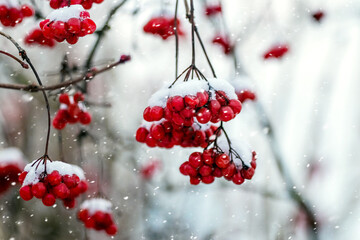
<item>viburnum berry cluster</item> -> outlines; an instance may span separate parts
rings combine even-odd
[[[215,44],[217,44],[222,47],[222,49],[225,55],[228,55],[232,53],[233,51],[233,46],[230,41],[230,40],[227,36],[217,35],[213,38],[212,42]]]
[[[243,183],[246,178],[250,180],[253,176],[256,168],[256,153],[249,149],[245,149],[243,143],[237,143],[232,145],[229,141],[227,146],[224,142],[221,147],[219,142],[219,146],[215,140],[213,148],[206,149],[202,152],[195,152],[190,155],[188,160],[181,165],[179,170],[182,174],[190,177],[190,184],[196,185],[201,182],[208,184],[214,182],[215,178],[223,177],[227,180],[239,185]]]
[[[53,127],[60,130],[64,128],[68,123],[73,124],[79,122],[82,124],[87,125],[91,123],[91,117],[90,113],[86,111],[85,107],[82,102],[84,100],[84,96],[81,92],[77,92],[72,96],[67,95],[69,94],[64,93],[59,96],[60,108],[56,114],[53,120]]]
[[[72,208],[74,207],[76,203],[75,199],[81,194],[85,192],[88,188],[88,184],[85,178],[83,170],[77,166],[58,161],[47,162],[42,160],[36,160],[26,165],[24,171],[19,175],[19,180],[22,185],[20,189],[20,196],[23,200],[28,201],[34,197],[42,200],[42,203],[46,206],[53,206],[57,199],[61,199],[65,207]]]
[[[50,48],[54,47],[56,42],[52,39],[46,38],[43,34],[42,30],[40,28],[36,28],[30,32],[25,38],[25,43],[28,45],[37,45],[50,47]]]
[[[214,134],[214,132],[217,128],[217,126],[209,124],[199,124],[196,120],[192,126],[180,126],[171,122],[167,120],[162,120],[154,123],[151,123],[144,121],[141,127],[137,130],[136,135],[136,139],[138,142],[145,143],[150,147],[156,147],[171,148],[175,146],[188,147],[206,147],[208,143]]]
[[[162,165],[160,161],[158,160],[151,160],[145,164],[141,167],[140,171],[142,178],[146,180],[150,180],[159,169],[160,171],[160,169]]]
[[[90,19],[90,14],[80,5],[72,5],[68,7],[66,6],[56,10],[49,14],[48,17],[39,24],[44,36],[47,38],[56,40],[58,42],[62,42],[65,40],[70,44],[75,44],[79,39],[79,37],[83,37],[89,34],[94,33],[96,29],[96,25],[93,20]]]
[[[16,148],[12,147],[10,148],[2,149],[0,152],[0,194],[1,194],[8,190],[11,186],[16,184],[18,181],[18,177],[22,170],[25,164],[23,159],[23,155],[21,151]]]
[[[13,27],[18,24],[22,22],[24,18],[29,17],[30,17],[34,14],[34,10],[30,6],[25,4],[20,6],[15,2],[12,0],[0,0],[0,22],[6,27]]]
[[[93,229],[98,231],[105,230],[107,234],[112,236],[117,233],[117,227],[115,222],[113,218],[111,209],[112,207],[112,203],[106,199],[100,198],[94,198],[85,201],[81,204],[80,209],[78,213],[78,218],[84,223],[86,228]]]
[[[289,50],[289,46],[286,44],[278,44],[273,46],[268,50],[264,53],[263,58],[265,59],[278,58],[282,58]]]
[[[159,35],[164,40],[168,39],[171,36],[175,35],[175,29],[174,31],[175,23],[174,19],[173,17],[159,16],[157,17],[152,18],[144,25],[143,29],[145,33],[153,34],[155,35]],[[180,26],[180,22],[177,18],[177,32],[179,36],[184,35],[184,33],[181,29]]]
[[[84,9],[91,9],[91,8],[94,3],[99,4],[103,2],[105,0],[70,0],[70,2],[69,4],[69,0],[50,0],[50,7],[54,9],[56,9],[71,5],[76,5],[80,4],[82,5]]]

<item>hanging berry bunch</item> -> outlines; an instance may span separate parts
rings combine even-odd
[[[70,5],[78,5],[78,4],[82,5],[84,9],[91,9],[93,3],[99,4],[103,2],[105,0],[70,0]],[[54,9],[63,8],[61,7],[69,6],[69,0],[50,0],[50,7]]]
[[[78,213],[78,218],[84,223],[86,228],[93,229],[98,231],[105,230],[107,234],[112,236],[117,233],[117,227],[115,223],[113,218],[111,208],[112,210],[112,203],[106,199],[100,198],[94,198],[85,201],[81,204],[80,209]]]
[[[42,200],[43,204],[46,206],[54,206],[56,199],[61,199],[66,207],[71,208],[75,207],[75,198],[86,191],[88,187],[83,171],[80,167],[58,161],[50,161],[45,163],[42,161],[36,160],[31,163],[27,164],[24,170],[19,177],[19,180],[22,185],[20,189],[20,196],[23,200],[28,201],[35,197]]]
[[[44,36],[47,38],[57,40],[55,41],[61,42],[65,40],[70,44],[75,44],[79,39],[79,37],[83,37],[87,35],[95,32],[96,28],[96,24],[90,18],[90,14],[80,5],[72,5],[68,7],[63,7],[54,11],[48,15],[48,17],[39,24]]]
[[[289,50],[289,46],[286,44],[278,44],[271,47],[271,48],[264,53],[263,58],[266,59],[277,58],[279,59],[283,57]]]
[[[15,148],[7,148],[0,151],[0,194],[1,194],[8,190],[11,186],[12,185],[18,182],[18,176],[22,171],[23,168],[25,164],[23,159],[23,155],[21,151],[19,149]]]
[[[18,24],[22,22],[24,18],[29,17],[30,17],[34,14],[34,10],[28,5],[19,5],[13,0],[0,0],[0,22],[6,27],[13,27]]]
[[[42,30],[39,28],[37,28],[33,30],[25,37],[25,44],[30,45],[37,45],[49,47],[51,48],[54,47],[56,42],[52,39],[46,38],[43,34]]]
[[[168,39],[169,37],[174,35],[175,33],[174,29],[175,25],[175,23],[174,18],[170,17],[163,16],[159,16],[157,17],[151,18],[149,22],[147,22],[143,28],[144,32],[147,33],[151,34],[158,35],[164,40]],[[184,35],[184,34],[180,27],[180,22],[181,21],[177,20],[177,27],[178,35]]]
[[[86,111],[85,107],[82,102],[84,100],[84,96],[81,92],[77,92],[72,96],[67,95],[69,94],[64,93],[60,95],[59,100],[60,104],[60,108],[56,114],[53,120],[53,127],[60,130],[66,127],[66,124],[71,123],[69,124],[74,124],[78,122],[82,124],[86,125],[90,124],[91,120],[91,115]]]
[[[180,167],[180,171],[182,174],[190,177],[190,184],[196,185],[201,182],[208,184],[214,182],[215,178],[223,177],[227,180],[239,185],[243,183],[246,179],[250,179],[253,177],[256,166],[256,153],[248,149],[244,148],[244,144],[238,141],[235,143],[231,143],[225,131],[226,141],[217,141],[218,137],[212,144],[211,147],[207,148],[202,152],[195,152],[190,155],[188,161],[184,162]],[[224,130],[221,125],[218,130]]]

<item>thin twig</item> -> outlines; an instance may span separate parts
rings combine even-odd
[[[175,41],[175,80],[178,76],[178,69],[179,51],[179,41],[178,30],[178,26],[177,22],[178,20],[177,16],[178,12],[178,1],[180,0],[176,0],[175,7],[174,25]]]
[[[0,53],[5,55],[13,59],[19,63],[23,68],[27,69],[29,68],[28,64],[27,64],[18,58],[7,52],[0,50]]]

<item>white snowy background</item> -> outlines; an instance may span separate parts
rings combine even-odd
[[[244,103],[242,113],[225,126],[231,134],[247,141],[258,154],[258,166],[253,179],[239,186],[219,178],[211,185],[191,186],[186,178],[177,169],[195,149],[151,149],[135,141],[134,134],[141,123],[143,110],[152,94],[166,82],[174,80],[175,56],[175,38],[164,41],[156,36],[144,34],[142,27],[153,16],[159,15],[163,10],[170,15],[174,13],[174,1],[146,0],[141,1],[129,0],[110,22],[111,27],[96,54],[94,65],[103,65],[119,58],[120,54],[131,54],[131,61],[97,77],[90,83],[89,99],[96,102],[111,102],[112,108],[89,107],[95,121],[88,129],[100,140],[97,146],[87,140],[83,150],[85,161],[82,166],[95,187],[99,168],[99,159],[105,163],[104,190],[113,203],[119,233],[113,239],[311,239],[307,232],[303,215],[286,190],[285,183],[276,165],[266,134],[268,130],[261,127],[254,103]],[[298,1],[274,0],[238,1],[222,0],[225,18],[233,40],[237,42],[237,55],[243,69],[254,84],[258,97],[274,127],[274,132],[287,167],[287,173],[294,181],[294,189],[309,202],[312,211],[316,214],[319,239],[356,239],[360,236],[359,169],[357,162],[360,158],[359,143],[360,112],[358,107],[360,83],[360,14],[360,2],[348,0]],[[2,195],[0,213],[2,217],[0,239],[82,239],[82,225],[74,220],[76,211],[63,210],[60,202],[56,208],[45,208],[37,199],[24,204],[17,197],[17,186],[12,194]],[[46,109],[40,92],[34,94],[1,89],[0,93],[2,134],[1,143],[2,147],[16,146],[22,149],[27,159],[37,159],[42,153],[45,142],[46,124]],[[45,85],[59,82],[58,74],[63,56],[67,54],[70,64],[82,65],[96,37],[86,36],[73,46],[63,43],[54,48],[26,47],[29,56],[40,73]],[[218,77],[231,80],[235,77],[232,58],[224,55],[219,47],[210,43],[215,33],[214,25],[204,16],[202,1],[195,1],[195,19]],[[34,82],[33,73],[22,69],[8,58],[0,56],[0,82],[13,82],[19,79]],[[184,4],[180,0],[179,17],[186,36],[180,39],[180,72],[191,63],[190,26],[185,18]],[[77,165],[79,151],[74,140],[79,126],[69,126],[64,132],[65,159]],[[281,42],[289,43],[290,51],[283,59],[264,61],[261,55],[272,45]],[[139,175],[139,167],[151,159],[161,159],[162,168],[151,181],[143,181]],[[93,7],[89,13],[98,26],[102,26],[109,9],[120,1],[106,1]],[[15,37],[24,46],[22,39],[37,23],[28,19],[13,29],[0,29]],[[196,63],[206,76],[211,77],[211,72],[197,43]],[[54,160],[58,157],[57,131],[52,130],[51,155]],[[310,13],[322,8],[326,15],[321,23],[314,22]],[[0,49],[16,54],[16,50],[6,39],[0,39]],[[109,239],[105,234],[89,231],[89,239]],[[49,13],[48,1],[37,1],[43,12]],[[54,114],[58,106],[53,99],[51,105]],[[131,14],[138,6],[140,11],[135,15]],[[6,140],[5,133],[12,138]]]

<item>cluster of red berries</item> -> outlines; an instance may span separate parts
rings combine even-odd
[[[218,35],[214,37],[212,41],[215,44],[217,44],[221,46],[223,51],[225,55],[231,54],[233,51],[233,47],[231,43],[230,42],[229,38],[224,36]]]
[[[190,184],[196,185],[202,182],[208,184],[214,182],[216,176],[218,178],[223,177],[227,180],[232,182],[238,185],[242,184],[246,179],[250,179],[253,177],[256,166],[256,154],[253,150],[250,166],[247,166],[243,164],[241,168],[239,169],[229,155],[223,152],[219,152],[215,148],[205,149],[203,153],[199,152],[194,152],[189,156],[189,160],[183,163],[180,167],[180,171],[183,175],[190,176]]]
[[[161,36],[163,40],[165,40],[169,37],[175,35],[175,29],[174,31],[175,26],[175,22],[174,18],[171,18],[163,16],[161,16],[157,17],[151,18],[149,22],[147,22],[143,28],[144,32],[152,34]],[[177,20],[177,29],[178,35],[184,35],[184,34],[180,27],[180,22],[181,21]]]
[[[25,43],[29,45],[39,45],[43,46],[54,47],[55,45],[55,41],[52,39],[46,38],[41,30],[42,29],[36,28],[28,34],[25,38]]]
[[[194,125],[194,117],[200,124],[205,124],[210,122],[215,123],[222,121],[226,122],[234,119],[236,115],[240,113],[242,107],[240,101],[236,99],[230,99],[224,91],[218,90],[220,91],[215,91],[215,99],[211,100],[210,95],[207,91],[201,92],[197,92],[196,95],[174,96],[168,98],[165,109],[159,106],[148,107],[144,110],[143,117],[147,122],[158,121],[164,118],[174,124],[180,126],[184,126],[188,127]]]
[[[222,13],[222,9],[221,5],[208,5],[207,7],[206,5],[205,12],[206,16],[207,16],[211,17],[216,15]]]
[[[59,102],[61,103],[60,108],[56,114],[53,120],[53,127],[60,130],[64,128],[67,123],[73,124],[79,122],[85,125],[90,124],[91,120],[91,116],[85,109],[82,103],[84,99],[84,95],[80,92],[76,92],[73,96],[69,96],[69,95],[65,93],[61,94],[59,98]]]
[[[171,148],[175,146],[175,145],[183,147],[205,147],[207,146],[217,127],[213,125],[209,126],[194,124],[194,126],[180,126],[175,124],[168,120],[157,123],[153,123],[150,128],[145,127],[141,127],[137,130],[136,135],[136,139],[138,142],[145,143],[150,147],[158,147]]]
[[[277,58],[282,58],[289,50],[289,46],[286,44],[282,44],[271,47],[268,51],[266,51],[263,56],[264,59]]]
[[[80,211],[78,213],[78,218],[84,223],[86,228],[93,229],[98,231],[105,230],[108,235],[112,236],[116,234],[118,229],[113,219],[111,212],[111,202],[107,201],[108,200],[97,198],[87,200],[82,203],[80,207]]]
[[[19,8],[14,6],[9,6],[0,4],[0,21],[4,26],[9,27],[14,27],[16,24],[21,23],[24,18],[32,16],[34,14],[34,10],[29,6],[27,5],[23,5]]]
[[[86,191],[88,189],[88,185],[83,175],[82,170],[73,171],[69,174],[61,174],[61,170],[54,170],[46,174],[42,171],[41,174],[35,174],[40,172],[36,170],[36,163],[32,168],[32,164],[28,164],[24,171],[20,174],[19,179],[20,183],[23,184],[20,190],[20,196],[23,200],[28,201],[35,197],[42,200],[43,204],[46,206],[53,206],[57,199],[61,199],[65,207],[72,208],[74,207],[76,203],[75,198]],[[61,167],[60,169],[72,169],[76,166],[60,162],[51,162],[46,164],[48,169],[57,165]]]
[[[80,5],[72,5],[69,7],[65,7],[55,10],[44,20],[39,24],[44,36],[47,38],[56,40],[58,42],[62,42],[65,40],[70,44],[76,44],[80,37],[84,37],[86,35],[94,33],[96,29],[96,25],[93,20],[90,19],[90,14]],[[69,19],[68,16],[72,16]],[[64,18],[61,16],[66,16]]]
[[[8,190],[11,186],[13,184],[18,182],[18,177],[19,175],[22,171],[24,165],[23,158],[21,151],[16,148],[9,148],[1,150],[0,155],[0,194],[1,194]]]
[[[78,5],[78,4],[82,5],[84,9],[91,9],[93,3],[99,4],[103,2],[105,0],[70,0],[70,5]],[[68,6],[69,4],[69,0],[50,0],[50,7],[54,9],[56,9]]]

